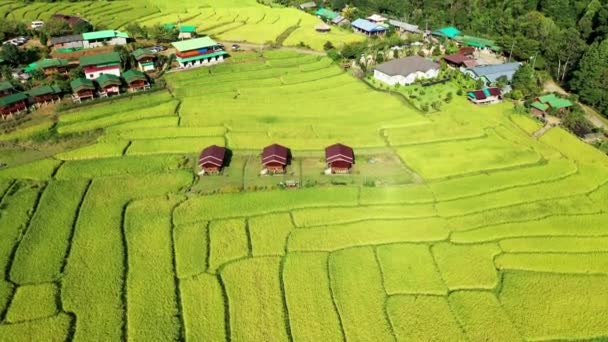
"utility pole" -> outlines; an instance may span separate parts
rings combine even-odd
[[[509,63],[511,60],[512,53],[514,48],[515,43],[515,39],[513,37],[513,40],[509,55],[508,60]]]

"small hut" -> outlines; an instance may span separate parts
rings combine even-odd
[[[326,33],[331,31],[331,27],[328,25],[324,23],[321,23],[317,25],[316,24],[315,29],[317,32]]]
[[[107,97],[120,94],[120,87],[122,83],[121,79],[117,76],[110,74],[103,74],[96,79],[96,80],[100,87],[100,97]]]
[[[290,161],[290,152],[288,148],[278,144],[273,144],[268,146],[263,149],[262,158],[262,163],[264,167],[261,174],[278,174],[286,172],[286,167]]]
[[[198,175],[211,174],[218,174],[224,166],[225,162],[226,154],[226,148],[215,145],[213,145],[204,149],[201,153],[199,159],[199,166],[201,167],[201,171]]]
[[[151,89],[145,74],[143,72],[136,70],[129,70],[123,74],[123,78],[124,78],[127,84],[129,92],[134,92]]]
[[[343,144],[337,143],[326,148],[325,150],[326,160],[328,167],[326,171],[327,174],[345,174],[350,172],[354,163],[354,153],[352,148]]]
[[[28,95],[32,98],[34,105],[39,108],[46,105],[50,103],[61,102],[61,94],[62,92],[60,88],[55,86],[42,85],[31,89],[28,91]]]
[[[73,92],[72,96],[72,100],[79,103],[83,100],[88,100],[86,99],[92,100],[95,96],[95,86],[92,80],[84,78],[79,78],[69,82]]]
[[[155,70],[155,66],[156,54],[149,49],[145,49],[141,48],[132,52],[132,56],[136,59],[137,63],[137,68],[142,72]]]

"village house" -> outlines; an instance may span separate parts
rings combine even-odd
[[[476,80],[482,79],[486,85],[490,86],[496,83],[499,79],[504,77],[509,83],[511,82],[514,74],[520,68],[521,64],[517,62],[511,63],[480,66],[466,69],[464,73],[469,76]]]
[[[176,55],[176,60],[178,63],[180,68],[186,68],[209,65],[224,62],[224,57],[228,55],[219,44],[209,37],[204,37],[200,38],[192,39],[172,43],[173,47],[177,50]]]
[[[120,94],[120,87],[122,84],[120,77],[110,74],[102,74],[95,80],[99,86],[100,90],[99,95],[102,97],[107,97]]]
[[[386,31],[386,27],[382,25],[374,23],[368,20],[359,18],[352,22],[351,25],[354,31],[365,34],[368,36],[375,36],[384,35]]]
[[[330,22],[339,16],[339,13],[333,11],[325,8],[319,8],[315,13],[315,15],[324,20]]]
[[[187,39],[191,39],[196,37],[196,26],[190,25],[180,25],[178,31],[178,39],[183,39],[181,40]]]
[[[369,21],[378,24],[382,25],[383,24],[389,19],[385,17],[377,14],[374,14],[366,18]]]
[[[80,57],[80,65],[83,69],[86,78],[92,80],[96,79],[103,74],[109,74],[117,76],[121,76],[121,62],[120,55],[115,52],[110,53],[99,54]]]
[[[62,21],[68,24],[71,29],[72,27],[72,29],[76,26],[82,23],[86,23],[89,24],[89,22],[85,19],[77,16],[60,14],[61,13],[57,13],[53,15],[52,15],[51,19],[54,20]]]
[[[127,88],[129,92],[135,92],[150,89],[150,85],[145,74],[143,72],[136,70],[129,70],[124,73],[123,76],[124,79],[127,84]]]
[[[69,70],[70,65],[67,59],[61,59],[53,58],[51,59],[43,59],[39,61],[30,64],[24,68],[24,72],[30,73],[36,70],[40,70],[44,72],[45,76],[56,74],[67,74]]]
[[[328,167],[325,173],[328,174],[345,174],[350,172],[353,164],[354,164],[354,153],[352,148],[342,144],[338,143],[330,146],[325,149],[326,162]]]
[[[51,38],[51,44],[53,48],[58,49],[71,49],[76,50],[84,48],[84,40],[82,34],[72,34],[74,35],[69,35]]]
[[[202,151],[200,155],[198,164],[201,169],[199,175],[210,174],[216,174],[220,173],[222,169],[225,165],[225,160],[227,153],[226,148],[215,145],[213,145],[206,148]]]
[[[434,36],[447,38],[452,39],[461,34],[461,33],[462,32],[455,27],[451,26],[449,27],[444,27],[434,31],[431,34]]]
[[[143,72],[148,71],[155,71],[155,66],[156,54],[149,49],[145,49],[141,48],[132,52],[132,56],[134,57],[137,62],[137,69]]]
[[[93,48],[100,47],[108,45],[126,45],[129,38],[127,34],[120,31],[112,30],[106,30],[102,31],[98,31],[85,33],[82,34],[83,40],[83,48]]]
[[[331,31],[331,27],[328,25],[324,23],[321,23],[317,25],[316,24],[315,29],[317,32],[326,33]]]
[[[0,81],[0,98],[10,95],[14,92],[14,88],[12,84],[8,81]]]
[[[34,88],[30,89],[27,93],[31,98],[34,105],[39,108],[48,104],[53,104],[61,101],[61,96],[62,92],[59,87],[55,86],[42,85]]]
[[[95,95],[95,90],[96,88],[94,83],[91,79],[83,78],[79,78],[71,81],[70,85],[72,89],[72,100],[79,103],[86,99],[90,100],[94,99]]]
[[[378,65],[374,70],[374,78],[392,86],[397,84],[404,85],[408,85],[413,83],[419,79],[431,79],[439,76],[440,68],[438,64],[418,56],[404,57],[406,58],[397,59]]]
[[[500,52],[502,51],[501,47],[497,45],[497,43],[493,40],[478,37],[463,35],[455,36],[455,40],[461,45],[471,47],[482,50],[490,50],[496,52]]]
[[[316,8],[317,5],[316,4],[314,1],[310,1],[308,2],[303,3],[299,5],[298,4],[298,8],[302,10],[306,10]]]
[[[496,87],[492,87],[473,91],[467,93],[467,97],[472,103],[477,104],[492,104],[500,102],[502,99],[502,93],[500,88]]]
[[[532,113],[537,116],[545,116],[551,109],[561,113],[565,112],[569,108],[573,106],[573,102],[567,99],[561,98],[552,93],[547,95],[541,96],[534,99],[534,102],[531,103]]]
[[[400,21],[391,19],[387,21],[390,25],[396,28],[396,30],[402,33],[407,33],[418,34],[423,32],[419,28],[419,26]]]
[[[286,167],[290,162],[290,152],[288,148],[278,144],[273,144],[264,148],[262,154],[262,164],[264,167],[261,174],[274,174],[283,173],[286,171]]]
[[[28,107],[28,97],[25,93],[19,92],[0,98],[0,113],[3,119],[7,119],[11,118],[15,115],[27,111]]]
[[[350,21],[341,15],[338,15],[337,17],[332,20],[331,19],[331,24],[335,25],[344,26],[348,26],[351,24]]]
[[[477,66],[477,61],[473,57],[459,53],[455,54],[443,56],[443,60],[450,66],[454,68],[472,68]]]

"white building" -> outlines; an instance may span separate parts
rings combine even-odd
[[[404,58],[397,59],[378,65],[374,70],[374,78],[392,86],[397,84],[404,85],[408,85],[413,83],[419,79],[431,79],[439,76],[440,68],[439,64],[433,62],[418,56],[412,56]]]

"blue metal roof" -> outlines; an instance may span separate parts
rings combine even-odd
[[[368,32],[381,32],[386,30],[387,29],[383,26],[364,19],[359,18],[352,22],[352,26],[361,30]]]
[[[479,77],[484,77],[490,82],[494,82],[502,76],[506,76],[509,81],[511,81],[514,74],[519,68],[521,64],[517,62],[501,64],[475,67],[470,69],[473,73]]]

